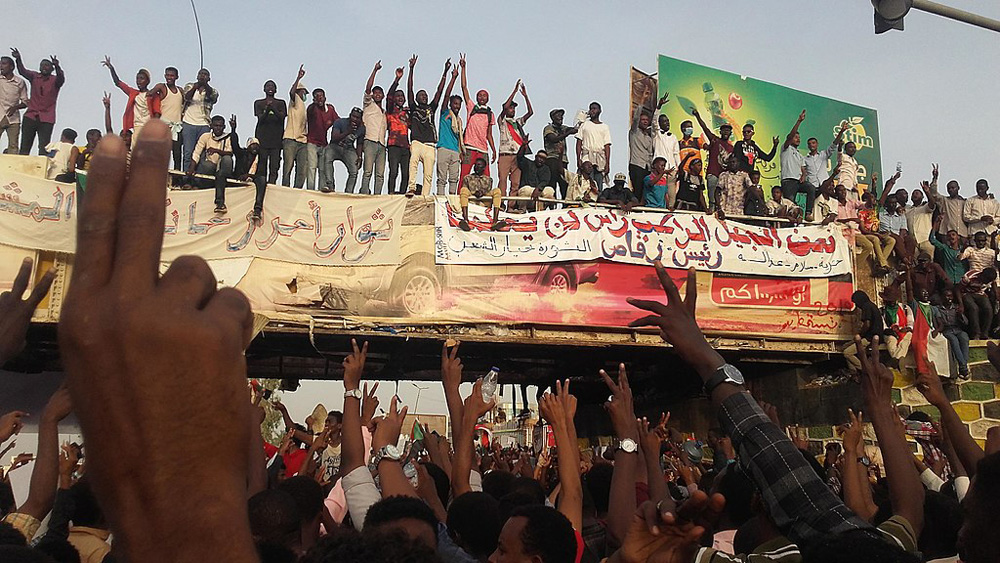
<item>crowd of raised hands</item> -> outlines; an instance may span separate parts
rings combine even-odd
[[[863,404],[846,415],[841,455],[828,448],[825,468],[782,430],[774,408],[751,397],[738,372],[707,342],[695,322],[696,287],[692,271],[684,298],[660,264],[655,265],[666,302],[628,300],[648,314],[631,325],[655,327],[677,355],[700,375],[717,415],[711,465],[701,458],[702,448],[675,428],[677,421],[662,413],[658,422],[637,416],[626,368],[579,376],[603,378],[611,393],[607,405],[615,444],[601,455],[582,453],[574,422],[578,403],[566,378],[539,399],[539,415],[554,437],[554,449],[476,447],[477,425],[495,405],[478,379],[464,398],[460,345],[442,346],[441,378],[451,423],[451,441],[427,431],[422,444],[397,449],[408,408],[394,397],[381,417],[373,384],[365,384],[367,345],[354,342],[343,363],[345,393],[340,427],[340,460],[333,478],[325,482],[313,461],[337,439],[330,417],[320,436],[290,430],[282,450],[267,455],[261,434],[262,396],[248,389],[244,352],[253,336],[249,303],[236,289],[218,289],[205,261],[190,257],[175,260],[164,275],[158,275],[170,135],[164,125],[151,121],[138,140],[125,176],[126,146],[116,136],[103,139],[93,158],[87,196],[81,203],[76,260],[58,331],[68,385],[55,393],[39,417],[39,444],[26,501],[8,508],[0,532],[0,561],[530,561],[547,563],[584,561],[651,562],[724,561],[916,561],[959,556],[967,563],[997,561],[1000,537],[991,531],[1000,503],[1000,434],[993,428],[983,450],[959,419],[936,376],[920,373],[917,387],[940,412],[940,424],[904,424],[892,402],[893,374],[879,359],[877,338],[868,348],[858,340]],[[22,289],[2,298],[4,353],[23,345],[25,329],[5,313],[22,306]],[[74,411],[85,437],[85,470],[77,446],[58,447],[58,422]],[[297,471],[274,472],[278,459],[299,449],[310,459]],[[941,456],[915,460],[906,433],[937,447]],[[0,418],[0,437],[8,438],[20,429],[27,414],[16,412]],[[877,444],[881,473],[874,479],[866,467]],[[46,277],[25,304],[44,296]],[[45,531],[38,523],[51,512]]]

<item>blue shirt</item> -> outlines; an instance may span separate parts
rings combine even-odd
[[[452,127],[452,121],[450,117],[451,114],[450,109],[446,104],[442,109],[438,126],[439,131],[437,147],[459,152],[459,141]]]
[[[333,131],[341,133],[347,132],[351,133],[335,144],[345,148],[356,148],[356,142],[360,139],[364,139],[365,129],[363,123],[360,123],[357,129],[352,131],[349,118],[340,118],[333,122]]]
[[[899,234],[902,229],[906,229],[906,218],[902,213],[890,214],[885,210],[883,209],[879,211],[879,232],[884,233]]]
[[[832,142],[829,147],[822,151],[818,151],[816,155],[806,155],[804,161],[807,171],[807,181],[813,186],[818,188],[828,177],[827,169],[829,160],[832,154],[836,152],[836,144]]]
[[[643,189],[644,205],[648,207],[666,208],[667,182],[667,175],[664,173],[656,184],[652,184],[652,175],[646,176],[643,181],[644,191]]]

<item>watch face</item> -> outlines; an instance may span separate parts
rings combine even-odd
[[[402,455],[398,448],[394,445],[387,445],[385,448],[385,457],[396,460],[400,459]]]
[[[633,453],[637,451],[638,444],[632,439],[627,438],[621,441],[620,447],[624,452],[629,453]]]
[[[870,458],[866,455],[863,456],[859,458],[859,460],[865,467],[870,466],[871,462]]]
[[[722,368],[727,378],[727,380],[740,385],[744,385],[744,379],[741,372],[734,366],[729,364],[725,364]]]

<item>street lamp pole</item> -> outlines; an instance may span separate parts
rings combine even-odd
[[[950,19],[986,29],[1000,32],[1000,21],[966,11],[929,0],[871,0],[877,15],[876,32],[880,33],[888,29],[895,29],[902,30],[902,19],[912,8]],[[880,28],[880,23],[887,26]],[[880,22],[878,18],[885,18]]]

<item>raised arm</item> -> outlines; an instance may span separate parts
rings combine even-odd
[[[352,392],[360,388],[368,346],[367,341],[360,349],[355,339],[351,339],[352,353],[346,356],[343,362],[344,371],[343,382],[345,390],[343,413],[342,436],[342,455],[340,473],[343,476],[363,465],[365,456],[361,413],[361,398]]]
[[[30,481],[28,494],[24,503],[18,508],[18,512],[31,515],[39,520],[43,520],[52,508],[58,484],[59,470],[59,431],[58,424],[72,411],[72,402],[68,388],[64,384],[50,398],[44,410],[39,424],[37,454]]]
[[[645,108],[645,103],[648,98],[651,90],[647,87],[643,92],[639,102],[636,106],[632,116],[630,130],[634,131],[638,129],[639,120]]]
[[[408,105],[411,109],[415,107],[416,103],[415,102],[413,88],[413,80],[414,68],[418,58],[417,54],[413,54],[409,60],[409,72],[407,80],[407,101]],[[435,104],[437,101],[437,94],[435,97]],[[444,77],[442,77],[442,86],[443,84]],[[440,87],[438,92],[440,94]]]
[[[936,209],[937,205],[937,192],[936,187],[932,188],[931,184],[926,181],[922,181],[920,185],[922,190],[927,198],[927,204],[929,209],[932,210]],[[935,187],[936,185],[936,178],[935,180]]]
[[[940,378],[936,374],[936,370],[932,368],[928,373],[918,374],[916,384],[918,389],[932,406],[937,407],[941,415],[941,423],[948,435],[958,457],[970,477],[974,476],[978,461],[984,457],[984,452],[970,435],[968,429],[962,421],[944,392]]]
[[[443,103],[447,105],[450,101],[455,83],[458,77],[459,73],[458,67],[456,67],[451,70],[451,77],[449,82],[445,93],[445,97]],[[446,67],[445,74],[447,74],[448,63],[446,63]],[[444,75],[442,79],[443,82]]]
[[[132,89],[127,85],[121,81],[111,61],[110,57],[106,55],[101,64],[109,69],[114,85],[123,91],[126,95],[130,95]]]
[[[696,108],[692,108],[691,111],[693,115],[696,119],[700,127],[705,135],[713,142],[717,141],[721,138],[713,132],[711,128],[707,125],[700,115],[700,113]]]
[[[527,112],[522,116],[523,120],[526,121],[533,116],[533,108],[529,98],[527,94],[526,89],[523,83],[522,83],[520,88],[523,99],[524,98]]]
[[[404,473],[401,460],[391,460],[384,457],[379,463],[377,469],[380,480],[383,498],[394,496],[404,496],[420,498]],[[389,445],[395,446],[398,442],[401,429],[408,407],[398,408],[398,399],[394,396],[391,401],[389,410],[384,417],[378,424],[372,439],[372,450],[376,452]]]
[[[455,498],[471,491],[470,476],[472,470],[474,457],[473,437],[476,424],[481,417],[492,408],[494,401],[484,402],[482,395],[482,378],[474,384],[471,395],[466,399],[456,423],[453,418],[453,427],[455,455],[453,462],[452,479],[452,491]]]
[[[18,73],[25,77],[30,81],[33,77],[35,73],[31,71],[24,67],[22,59],[18,49],[11,46],[11,55],[14,59]]]
[[[508,107],[513,101],[516,95],[521,84],[521,80],[518,79],[511,93],[507,99],[502,105],[503,115],[506,115],[506,111]]]
[[[392,100],[398,87],[399,82],[403,75],[404,71],[404,67],[399,67],[395,70],[394,79],[391,85],[387,95],[387,100]],[[392,103],[387,103],[387,111],[391,110],[394,111],[395,105],[393,101]]]
[[[906,441],[901,422],[892,402],[892,390],[893,376],[886,366],[882,364],[878,356],[878,336],[871,342],[871,351],[862,345],[860,336],[855,336],[855,342],[862,365],[861,387],[866,407],[882,452],[893,513],[906,519],[912,526],[915,536],[919,537],[923,523],[924,488],[912,461],[912,453]]]
[[[859,460],[865,455],[863,436],[863,413],[854,414],[852,410],[848,409],[849,420],[843,435],[844,458],[843,462],[842,481],[845,505],[866,521],[870,522],[878,510],[865,490],[870,494],[870,487],[865,469]]]
[[[636,420],[640,444],[645,462],[647,479],[649,490],[649,498],[655,502],[665,498],[669,495],[661,464],[661,451],[663,436],[660,432],[665,426],[670,414],[661,414],[660,424],[655,428],[650,428],[648,419],[644,418]]]
[[[634,477],[638,464],[638,450],[626,451],[622,446],[614,452],[614,467],[611,484],[607,521],[609,533],[616,543],[620,543],[624,537],[636,508],[635,481]],[[619,364],[618,383],[613,382],[604,370],[600,370],[600,375],[611,392],[611,400],[604,405],[610,416],[615,437],[619,442],[630,441],[632,446],[637,446],[639,442],[639,435],[634,408],[633,397],[624,364]],[[560,468],[563,461],[561,457]]]
[[[449,57],[444,66],[444,69],[431,104],[432,108],[437,108],[440,102],[442,93],[444,89],[446,78],[451,67],[451,61]]]
[[[845,120],[842,125],[834,139],[826,150],[826,158],[828,159],[833,153],[837,151],[837,147],[841,145],[843,136],[849,127],[849,125]]]
[[[105,92],[102,101],[105,109],[104,114],[105,129],[107,134],[113,135],[114,133],[111,115],[111,99],[109,93]]]
[[[63,70],[56,56],[52,55],[50,59],[54,67],[56,76],[55,87],[60,88],[64,85],[65,81],[65,75]]]
[[[297,91],[299,87],[299,83],[306,73],[304,69],[304,65],[300,65],[300,67],[297,73],[297,76],[292,85],[289,91],[290,102],[294,103],[295,98]]]
[[[782,147],[783,150],[789,146],[790,146],[792,139],[797,132],[799,127],[804,120],[806,116],[806,111],[804,108],[801,112],[792,128],[786,137],[784,143]]]
[[[472,99],[468,90],[467,81],[466,58],[465,54],[461,52],[459,64],[461,71],[461,85],[464,99],[467,111],[471,111],[473,104]]]
[[[768,153],[760,155],[760,159],[766,162],[770,162],[774,158],[780,141],[779,137],[775,136],[772,140],[773,142],[772,147]]]
[[[575,530],[582,530],[583,513],[582,504],[582,483],[579,470],[579,447],[574,438],[573,422],[576,410],[576,398],[569,393],[569,379],[562,383],[557,380],[555,384],[556,395],[546,393],[540,400],[539,409],[545,419],[552,425],[555,436],[556,447],[559,454],[558,471],[561,490],[555,507],[570,521]]]

